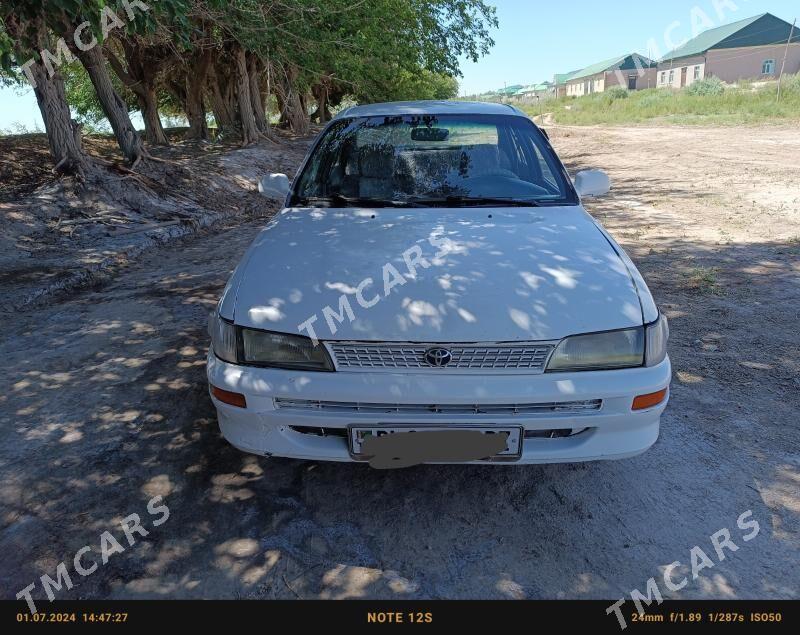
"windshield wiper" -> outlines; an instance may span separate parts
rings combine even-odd
[[[484,206],[527,207],[542,207],[541,203],[532,199],[522,199],[495,197],[447,196],[447,197],[423,200],[417,200],[418,204],[435,206],[440,205],[444,205],[452,207]]]
[[[333,194],[326,197],[307,197],[299,198],[296,202],[302,205],[315,204],[326,204],[331,206],[385,208],[418,208],[446,206],[451,207],[475,207],[486,206],[509,207],[541,207],[542,203],[533,199],[522,199],[494,197],[447,196],[442,198],[397,200],[362,197],[349,197],[338,194]]]
[[[358,197],[348,197],[338,194],[333,194],[327,197],[305,197],[298,200],[299,204],[328,204],[334,206],[384,208],[389,208],[393,207],[402,208],[425,207],[414,201],[382,199],[378,198]]]

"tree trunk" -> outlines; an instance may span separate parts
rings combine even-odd
[[[233,52],[235,66],[236,88],[237,102],[241,124],[242,136],[242,141],[243,145],[249,145],[257,142],[260,137],[258,128],[252,106],[250,90],[250,80],[248,74],[246,57],[244,49],[240,46],[236,45]]]
[[[203,83],[197,80],[191,74],[186,76],[186,113],[189,124],[189,129],[186,135],[186,139],[205,140],[209,138],[209,133],[206,118],[205,106],[203,96]]]
[[[333,81],[327,95],[327,104],[329,108],[335,108],[341,105],[342,102],[347,93],[342,87],[342,85],[334,81]]]
[[[261,76],[264,71],[256,55],[250,54],[247,57],[247,63],[251,104],[259,133],[264,137],[272,139],[272,135],[265,108],[266,95],[266,91],[262,89],[263,84]]]
[[[63,77],[57,70],[51,78],[40,59],[29,68],[36,85],[34,91],[46,131],[49,147],[54,163],[56,172],[64,174],[76,174],[83,177],[92,165],[92,160],[84,151],[81,140],[80,127],[72,118],[66,97]],[[36,36],[40,49],[46,48],[48,43],[47,30],[41,20],[37,20],[36,27],[37,31]],[[17,22],[9,19],[6,24],[9,35],[19,43],[22,30]],[[23,60],[26,56],[23,51],[17,50],[15,54],[18,60]]]
[[[170,143],[161,122],[158,110],[158,98],[154,86],[146,84],[141,84],[134,90],[143,117],[145,129],[145,139],[150,144],[168,146]]]
[[[85,174],[91,161],[82,148],[80,126],[72,118],[66,98],[63,79],[58,71],[48,79],[46,70],[40,62],[32,66],[31,70],[38,86],[34,91],[46,129],[49,147],[55,164],[55,171],[63,173]]]
[[[282,90],[276,90],[275,94],[279,115],[278,127],[282,129],[288,129],[289,125],[286,108],[286,104],[283,97]]]
[[[312,86],[311,91],[317,105],[315,112],[310,116],[310,120],[319,122],[321,124],[325,124],[331,120],[332,116],[328,106],[328,98],[329,88],[325,82],[320,82]]]
[[[145,154],[141,140],[130,119],[126,104],[114,88],[100,47],[96,46],[86,51],[75,51],[78,57],[88,74],[104,112],[110,123],[119,146],[126,160],[133,164],[137,163]]]
[[[296,134],[300,136],[307,136],[310,132],[310,123],[303,97],[295,91],[290,91],[287,100],[287,117],[291,130]]]
[[[185,85],[186,102],[185,104],[187,117],[190,127],[186,139],[204,140],[208,139],[209,135],[206,117],[206,111],[204,99],[204,89],[212,56],[209,51],[204,51],[199,54],[190,67],[190,72],[186,75]]]
[[[276,96],[281,107],[281,121],[286,123],[295,134],[302,136],[308,135],[310,131],[310,122],[304,101],[304,96],[299,93],[294,83],[297,77],[296,69],[284,67],[277,72],[275,82]]]
[[[157,74],[164,63],[167,53],[154,46],[149,46],[140,40],[126,38],[121,41],[121,46],[124,51],[127,68],[122,63],[110,46],[106,45],[105,52],[110,65],[122,83],[135,94],[143,119],[145,127],[145,139],[149,144],[158,145],[169,145],[169,141],[163,128],[158,111],[158,99],[156,91]]]
[[[230,79],[229,69],[222,65],[218,57],[216,62],[210,69],[211,88],[209,95],[212,110],[216,122],[218,134],[223,137],[232,136],[238,136],[240,130],[239,117],[234,98],[234,87]]]

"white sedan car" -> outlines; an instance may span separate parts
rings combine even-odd
[[[581,197],[603,195],[610,188],[606,174],[592,170],[577,173],[573,183],[542,130],[516,108],[498,104],[454,102],[413,102],[358,106],[342,112],[321,133],[291,185],[285,175],[270,175],[259,186],[266,195],[285,197],[285,207],[257,237],[230,278],[211,320],[207,374],[222,433],[236,448],[261,455],[337,461],[366,461],[378,469],[428,463],[528,464],[626,458],[642,453],[656,441],[671,379],[667,324],[633,262],[581,205]]]

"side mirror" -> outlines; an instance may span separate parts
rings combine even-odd
[[[574,180],[574,185],[577,192],[581,197],[586,197],[601,196],[609,192],[610,188],[610,180],[607,174],[601,170],[586,170],[576,173]]]
[[[290,182],[286,174],[278,173],[273,173],[263,178],[259,183],[258,187],[259,193],[268,198],[281,199],[285,198],[290,189]]]

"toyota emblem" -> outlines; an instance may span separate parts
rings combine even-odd
[[[427,363],[432,366],[437,367],[443,367],[449,364],[452,359],[452,355],[450,351],[444,348],[431,348],[426,351],[424,356]]]

